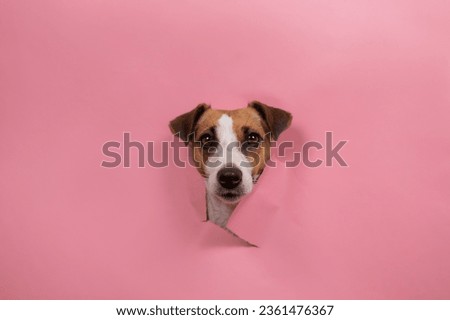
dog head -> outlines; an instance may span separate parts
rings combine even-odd
[[[279,108],[271,107],[259,102],[253,101],[244,108],[232,110],[216,110],[205,104],[201,104],[191,111],[181,115],[170,122],[171,133],[178,135],[190,148],[193,160],[200,174],[206,179],[207,191],[222,201],[231,204],[235,204],[244,196],[252,191],[253,185],[261,174],[270,155],[271,142],[277,139],[282,132],[289,127],[292,119],[291,114]]]

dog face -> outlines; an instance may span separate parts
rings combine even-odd
[[[281,132],[285,130],[290,125],[292,117],[290,113],[255,101],[250,103],[246,108],[231,110],[216,110],[205,104],[198,105],[195,109],[176,118],[169,123],[172,133],[177,134],[191,149],[191,154],[199,172],[206,180],[207,191],[226,203],[235,204],[244,196],[252,191],[253,185],[257,180],[270,156],[270,150],[271,142],[277,139]]]

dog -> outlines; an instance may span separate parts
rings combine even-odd
[[[270,149],[273,141],[277,140],[281,133],[291,125],[292,115],[287,111],[261,103],[257,101],[253,101],[243,108],[231,110],[224,110],[212,109],[210,105],[200,104],[191,111],[183,114],[172,120],[169,125],[171,132],[185,142],[189,146],[192,159],[199,173],[205,178],[206,186],[206,200],[207,204],[206,219],[226,229],[227,223],[233,211],[242,198],[251,192],[254,185],[263,171],[267,161],[270,157]]]

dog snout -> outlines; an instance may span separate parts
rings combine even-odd
[[[218,178],[219,184],[224,188],[228,189],[232,189],[236,187],[241,183],[242,179],[242,171],[237,168],[224,168],[219,171],[217,176]]]

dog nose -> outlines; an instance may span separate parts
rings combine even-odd
[[[221,186],[227,189],[232,189],[238,186],[242,180],[242,171],[236,168],[222,168],[218,173],[218,180]]]

